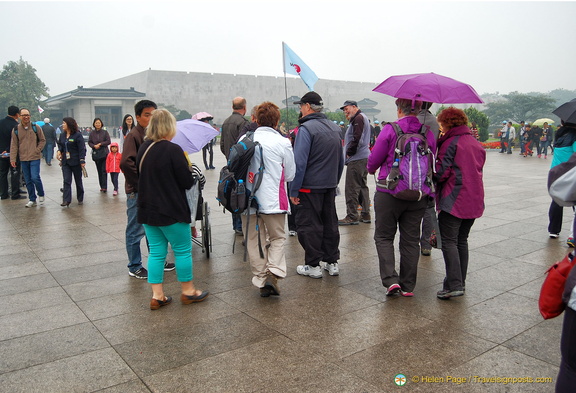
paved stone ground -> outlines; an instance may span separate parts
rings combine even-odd
[[[562,317],[544,322],[538,311],[537,300],[545,269],[567,253],[566,239],[572,214],[567,208],[561,239],[549,240],[546,228],[549,200],[545,186],[549,161],[489,151],[485,170],[486,212],[474,225],[470,239],[471,257],[466,296],[448,301],[437,300],[434,293],[440,288],[444,267],[441,252],[434,250],[431,257],[421,257],[415,298],[386,298],[379,278],[372,223],[341,228],[341,276],[316,280],[296,275],[295,268],[304,255],[295,237],[287,240],[288,277],[281,282],[281,297],[262,298],[251,284],[248,264],[242,261],[242,246],[232,254],[231,215],[223,214],[214,198],[218,171],[207,171],[206,197],[212,208],[213,253],[208,260],[198,247],[193,251],[196,286],[212,292],[207,302],[183,307],[178,301],[158,311],[149,311],[150,284],[128,277],[124,245],[125,197],[100,194],[93,162],[88,163],[85,204],[60,208],[61,173],[59,167],[42,165],[42,178],[48,195],[45,205],[30,209],[24,208],[25,200],[0,202],[0,390],[7,392],[193,392],[385,392],[395,390],[394,377],[400,373],[407,375],[406,391],[551,392],[555,382],[507,384],[468,382],[475,377],[539,377],[556,379],[560,359],[559,344]],[[180,290],[173,271],[166,273],[166,292],[177,297]],[[444,382],[412,382],[423,377],[444,378]],[[337,199],[340,218],[346,213],[343,197]],[[449,377],[469,379],[462,385],[447,381]],[[217,168],[224,164],[223,156],[215,150]]]

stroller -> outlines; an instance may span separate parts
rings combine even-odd
[[[186,190],[186,194],[191,213],[191,218],[192,222],[191,227],[191,238],[193,243],[202,248],[202,252],[205,253],[208,259],[212,250],[211,228],[210,219],[210,209],[207,201],[206,203],[202,196],[202,189],[204,184],[200,180],[200,176],[195,176],[196,180],[193,186],[188,190]],[[193,228],[195,228],[198,220],[200,222],[201,237],[195,237]]]

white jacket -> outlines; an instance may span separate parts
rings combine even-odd
[[[277,131],[269,127],[259,127],[254,134],[254,141],[259,142],[262,147],[262,153],[265,168],[261,183],[255,194],[255,197],[259,205],[259,212],[263,214],[277,214],[290,212],[287,192],[286,183],[292,181],[295,175],[296,169],[292,147],[288,138],[284,137]],[[247,189],[252,190],[255,182],[257,181],[256,177],[261,159],[260,148],[256,147],[255,151],[248,170],[247,183]],[[256,213],[252,208],[250,214]]]

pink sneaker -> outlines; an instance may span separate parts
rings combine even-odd
[[[114,190],[113,192],[113,196],[117,196],[118,195],[118,191]]]

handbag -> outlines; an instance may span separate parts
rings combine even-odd
[[[565,308],[565,305],[562,298],[566,280],[574,264],[571,253],[570,253],[561,261],[556,263],[546,271],[547,275],[542,285],[538,303],[540,312],[544,319],[550,319],[559,316]]]
[[[571,156],[569,160],[550,169],[548,176],[548,191],[554,202],[561,206],[572,206],[576,205],[576,153]]]
[[[104,147],[99,148],[101,149],[92,149],[92,157],[93,161],[97,161],[103,159],[107,157],[107,149]]]

